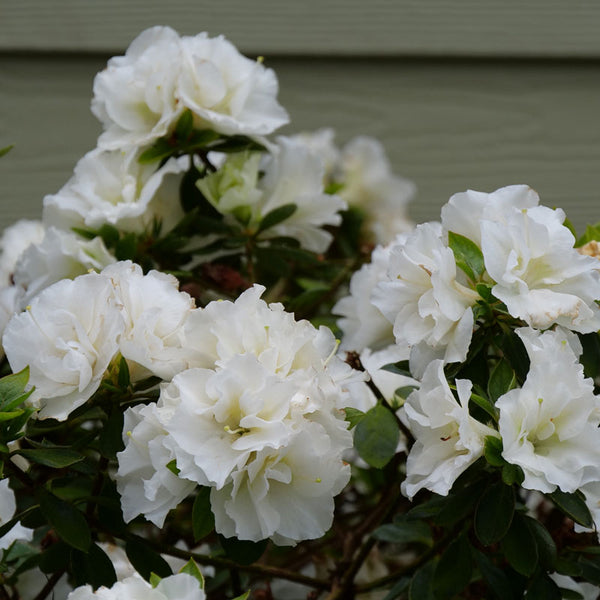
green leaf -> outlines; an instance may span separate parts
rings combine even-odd
[[[584,233],[575,243],[575,247],[580,247],[586,244],[591,241],[600,241],[600,223],[592,225],[588,224]]]
[[[246,600],[249,598],[251,590],[249,590],[247,591],[241,595],[240,595],[233,599],[234,600]]]
[[[44,550],[40,556],[39,565],[41,572],[49,574],[67,568],[68,566],[71,555],[71,549],[68,544],[59,540]]]
[[[90,584],[95,589],[104,586],[109,588],[117,581],[117,577],[113,563],[106,553],[95,543],[90,546],[89,551],[85,553],[75,550],[71,552],[72,573],[74,574],[76,585]]]
[[[150,575],[149,582],[151,584],[152,588],[156,588],[158,585],[162,580],[162,578],[155,573],[153,571]]]
[[[10,144],[12,145],[9,145],[0,149],[0,157],[4,156],[5,155],[13,148],[14,148],[14,144]]]
[[[269,540],[263,540],[259,542],[255,542],[244,540],[239,540],[236,538],[225,538],[219,534],[219,541],[227,557],[239,564],[244,565],[250,565],[260,559],[266,549]]]
[[[433,589],[434,574],[438,563],[437,559],[434,559],[425,564],[425,565],[415,572],[410,584],[409,591],[409,600],[436,600]]]
[[[513,484],[521,485],[524,480],[524,474],[520,466],[512,464],[505,463],[502,468],[501,476],[504,483],[509,486]]]
[[[562,600],[585,600],[584,596],[580,593],[574,590],[559,587],[560,592]]]
[[[512,522],[515,506],[515,499],[513,487],[505,485],[503,482],[498,482],[488,487],[482,496],[476,509],[474,523],[475,532],[479,540],[484,546],[488,546],[501,540],[507,532]]]
[[[124,418],[123,412],[116,410],[110,414],[101,431],[98,440],[98,449],[103,456],[109,459],[115,459],[116,453],[123,450],[125,446],[122,438],[123,434]]]
[[[83,552],[87,552],[91,544],[91,533],[86,520],[83,514],[69,503],[58,498],[41,487],[38,491],[38,497],[41,511],[55,530],[62,540],[71,546]]]
[[[155,573],[161,577],[167,577],[173,574],[171,568],[168,564],[158,553],[141,541],[137,539],[131,539],[127,541],[125,548],[126,554],[135,570],[145,579],[149,581],[152,573]]]
[[[477,292],[480,296],[485,302],[490,304],[496,302],[497,300],[493,295],[491,291],[493,285],[488,284],[484,283],[478,283],[475,287]]]
[[[516,379],[516,375],[509,362],[503,358],[496,365],[492,371],[490,377],[488,384],[488,394],[491,400],[495,403],[497,399],[510,390],[516,387],[517,383]]]
[[[430,527],[425,523],[421,521],[402,521],[391,524],[386,524],[379,527],[372,533],[373,537],[379,540],[397,544],[404,544],[417,543],[431,547],[433,544],[432,536]]]
[[[515,513],[510,527],[508,531],[501,541],[501,548],[506,558],[512,567],[519,573],[526,576],[533,575],[538,563],[538,553],[536,540],[523,517],[519,513]]]
[[[178,120],[175,127],[174,133],[178,140],[182,141],[186,141],[192,131],[193,127],[193,115],[191,110],[186,109],[182,114]]]
[[[190,560],[180,569],[179,573],[185,573],[190,575],[197,579],[199,583],[200,588],[203,589],[205,584],[204,578],[198,566],[191,557]]]
[[[395,600],[401,597],[402,594],[406,591],[410,584],[411,579],[407,577],[403,577],[394,584],[383,599],[384,600]]]
[[[504,466],[506,462],[502,456],[503,446],[502,439],[495,436],[486,436],[484,443],[484,455],[487,461],[491,466],[500,467]]]
[[[221,134],[209,129],[204,129],[202,130],[193,130],[189,136],[187,142],[183,148],[186,152],[208,149],[209,144],[221,138]]]
[[[568,516],[581,525],[590,529],[594,528],[594,522],[589,510],[581,493],[566,493],[557,488],[555,491],[548,495],[555,504],[559,508]]]
[[[449,494],[445,497],[445,501],[443,506],[435,520],[436,524],[443,527],[449,527],[467,518],[472,514],[479,499],[485,488],[485,481],[480,480],[461,488],[459,484],[455,483]]]
[[[290,203],[278,207],[272,210],[265,215],[261,221],[256,232],[257,235],[263,231],[268,229],[278,224],[287,219],[297,211],[297,204]]]
[[[122,355],[119,361],[118,380],[118,384],[124,391],[129,387],[131,382],[129,369],[127,361]]]
[[[453,232],[449,232],[448,237],[448,244],[454,254],[457,266],[462,269],[469,278],[474,282],[478,281],[481,277],[485,269],[483,254],[477,245],[469,239],[459,234]]]
[[[475,393],[472,393],[469,400],[478,406],[486,412],[488,416],[492,418],[494,422],[497,422],[499,414],[494,404],[489,400],[483,396]]]
[[[386,465],[395,454],[399,438],[399,427],[393,414],[387,409],[380,405],[376,405],[366,413],[364,417],[357,425],[354,431],[354,443],[357,451],[363,460],[373,467],[380,468]]]
[[[232,153],[241,152],[246,150],[251,151],[266,151],[265,147],[247,136],[235,135],[226,137],[221,141],[220,141],[215,144],[210,146],[210,150],[213,151],[227,153]]]
[[[214,530],[215,522],[210,503],[210,487],[201,487],[194,501],[192,512],[192,525],[194,540],[198,541],[204,538]]]
[[[153,145],[143,152],[141,154],[138,159],[138,162],[142,164],[146,164],[160,161],[171,156],[177,149],[169,143],[165,138],[159,138]]]
[[[557,549],[554,540],[546,528],[537,520],[531,517],[525,516],[526,522],[536,541],[540,565],[548,571],[554,571],[557,559]]]
[[[345,414],[345,419],[349,424],[349,429],[353,428],[365,417],[365,413],[359,410],[352,407],[347,407],[343,409]]]
[[[487,584],[489,590],[500,600],[512,600],[514,596],[510,583],[505,572],[494,564],[489,557],[477,550],[474,550],[474,557],[478,568],[484,580]]]
[[[44,448],[42,449],[21,449],[14,452],[31,461],[39,464],[53,468],[63,468],[84,460],[85,456],[69,448]]]
[[[540,572],[535,576],[525,594],[525,600],[562,600],[563,597],[558,586],[546,573]]]
[[[8,421],[16,418],[22,415],[25,412],[22,410],[15,410],[17,411],[1,412],[0,413],[0,422]]]
[[[24,391],[29,379],[29,367],[26,367],[17,373],[11,374],[1,378],[0,381],[0,410],[9,411],[17,407],[14,403],[17,399],[26,398],[27,396],[24,397]]]
[[[397,363],[392,363],[384,365],[381,369],[395,374],[402,375],[409,377],[413,377],[412,376],[409,370],[408,361],[401,361]]]
[[[433,583],[434,594],[437,600],[449,599],[452,598],[467,586],[471,578],[472,568],[471,551],[467,536],[463,533],[459,538],[452,542],[446,549],[441,556],[434,574]]]

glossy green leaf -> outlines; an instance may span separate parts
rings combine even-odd
[[[175,126],[175,135],[178,140],[185,141],[190,135],[192,131],[193,127],[193,115],[192,110],[186,109],[179,118]]]
[[[515,571],[523,575],[529,576],[533,574],[538,564],[538,552],[536,540],[525,520],[520,513],[515,513],[510,527],[508,531],[501,541],[501,548],[506,558]]]
[[[505,466],[506,462],[502,456],[503,447],[503,443],[501,438],[494,436],[486,436],[484,443],[484,455],[488,463],[493,466],[498,467]]]
[[[125,446],[123,440],[123,429],[124,417],[123,412],[116,410],[110,414],[108,418],[104,423],[98,439],[98,446],[99,450],[104,457],[111,459],[116,458],[116,453],[122,451]]]
[[[219,541],[227,557],[239,564],[244,565],[249,565],[259,560],[265,551],[269,540],[263,540],[259,542],[255,542],[243,540],[239,540],[236,538],[225,538],[219,534]]]
[[[520,466],[512,464],[505,463],[502,468],[501,476],[504,483],[509,486],[513,484],[521,485],[524,480],[524,474]]]
[[[382,525],[375,530],[372,535],[378,540],[398,544],[418,543],[427,546],[433,546],[432,536],[430,526],[421,521],[397,521],[393,523]]]
[[[172,570],[168,563],[154,550],[140,540],[136,539],[131,539],[126,542],[125,550],[128,558],[135,569],[143,578],[149,581],[152,573],[155,573],[161,577],[167,577],[172,575]]]
[[[84,460],[85,457],[80,453],[68,448],[41,448],[37,449],[21,449],[14,452],[20,455],[32,462],[53,468],[63,468]]]
[[[454,254],[457,266],[474,282],[480,279],[485,269],[483,254],[477,245],[469,239],[459,234],[452,232],[448,232],[448,245]]]
[[[266,214],[261,221],[256,232],[257,234],[274,226],[286,220],[297,211],[297,204],[290,203],[277,207]]]
[[[87,554],[73,549],[71,556],[72,571],[74,575],[76,585],[90,584],[92,588],[96,589],[102,586],[110,587],[117,581],[117,577],[113,563],[107,554],[96,544],[92,544]]]
[[[503,482],[497,482],[488,487],[481,497],[475,513],[474,526],[477,537],[484,546],[488,546],[501,540],[507,532],[511,524],[513,518],[515,506],[515,499],[513,487],[505,485]]]
[[[537,520],[526,515],[524,518],[536,541],[540,565],[548,571],[554,571],[557,559],[557,550],[556,545],[552,537],[546,528]]]
[[[214,530],[215,523],[213,514],[210,503],[210,487],[201,487],[194,501],[192,512],[192,523],[193,533],[195,541],[201,540]]]
[[[467,536],[463,534],[455,540],[451,542],[441,556],[434,574],[433,583],[434,596],[438,600],[448,600],[452,598],[467,586],[471,578],[472,568],[471,549]]]
[[[581,494],[577,493],[567,493],[557,489],[549,495],[553,502],[568,516],[581,525],[590,529],[594,528],[594,522],[589,510]]]
[[[0,148],[0,157],[4,156],[14,148],[14,144],[13,144]]]
[[[386,465],[395,454],[399,438],[399,428],[395,418],[391,411],[380,405],[376,405],[366,413],[364,418],[359,422],[354,430],[354,441],[355,447],[361,458],[374,468],[381,468]]]
[[[349,424],[350,429],[354,428],[364,417],[365,413],[359,410],[352,407],[348,407],[344,408],[345,419]]]
[[[86,553],[91,545],[91,533],[84,515],[70,503],[60,499],[43,489],[38,489],[38,497],[41,511],[47,519],[61,539],[71,546]]]
[[[533,579],[525,594],[525,600],[562,600],[563,597],[557,584],[544,572],[540,572]]]
[[[495,366],[491,373],[488,385],[488,394],[491,400],[494,402],[508,391],[516,387],[516,375],[509,362],[505,359],[501,359]]]
[[[488,556],[478,551],[474,551],[474,556],[477,567],[487,585],[489,590],[493,593],[498,600],[513,600],[514,594],[506,573],[492,562]]]
[[[411,581],[409,589],[409,600],[436,600],[433,589],[434,574],[438,563],[437,560],[432,560],[416,571]]]
[[[185,573],[190,575],[197,579],[200,588],[204,590],[205,581],[200,569],[193,559],[189,558],[191,559],[180,569],[179,573]]]
[[[160,161],[171,156],[177,149],[164,138],[159,138],[155,143],[143,152],[142,152],[138,158],[138,162],[142,164],[146,164]]]
[[[0,410],[5,411],[10,411],[16,408],[20,403],[26,399],[30,393],[24,391],[29,379],[29,367],[25,367],[24,369],[16,373],[5,376],[0,379]]]

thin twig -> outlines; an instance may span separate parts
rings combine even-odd
[[[33,600],[45,600],[50,593],[56,585],[65,572],[64,569],[54,573],[46,583],[42,589],[35,597]]]

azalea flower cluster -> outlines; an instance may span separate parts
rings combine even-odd
[[[399,236],[391,245],[375,249],[372,262],[353,275],[349,294],[333,308],[340,315],[346,349],[358,351],[373,379],[394,377],[382,371],[382,364],[407,360],[417,389],[408,395],[398,414],[415,438],[407,460],[402,492],[412,499],[423,487],[446,496],[459,475],[483,455],[486,437],[501,439],[502,459],[522,469],[522,488],[548,493],[559,489],[566,493],[583,492],[592,513],[597,516],[600,459],[599,448],[600,402],[594,392],[594,382],[585,376],[579,358],[583,350],[576,333],[595,333],[600,327],[600,263],[597,258],[574,249],[575,237],[564,224],[564,211],[540,206],[537,194],[527,186],[510,186],[488,194],[471,191],[454,195],[442,209],[442,222],[418,225],[412,234]],[[443,366],[466,362],[475,337],[490,325],[490,316],[511,323],[529,358],[529,369],[522,384],[493,399],[483,421],[472,417],[469,407],[474,383],[467,379],[455,379],[456,399],[449,385]],[[379,355],[386,357],[383,361],[372,360]]]
[[[262,60],[246,59],[224,37],[181,36],[167,26],[147,29],[94,80],[92,110],[104,126],[95,148],[81,159],[63,189],[44,198],[42,221],[21,221],[5,230],[0,242],[0,597],[41,600],[50,594],[66,600],[274,598],[378,599],[527,598],[597,597],[600,488],[600,225],[577,239],[562,210],[545,207],[531,188],[515,184],[489,193],[469,191],[453,195],[441,209],[441,221],[412,225],[405,211],[415,186],[393,172],[380,142],[362,135],[338,147],[332,129],[268,138],[289,119],[277,99],[277,78]]]

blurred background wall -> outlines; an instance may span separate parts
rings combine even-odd
[[[600,220],[600,2],[572,0],[304,0],[297,2],[273,0],[0,0],[0,148],[13,143],[16,147],[0,161],[0,229],[21,217],[40,217],[43,195],[57,191],[68,179],[77,160],[94,146],[101,128],[89,110],[94,75],[112,55],[121,54],[139,31],[156,24],[170,25],[184,35],[206,30],[212,35],[223,33],[248,56],[264,55],[266,64],[276,70],[280,84],[280,100],[293,119],[283,134],[329,126],[336,129],[339,144],[361,133],[376,136],[383,142],[396,172],[416,181],[419,195],[409,211],[416,221],[439,218],[439,207],[454,193],[469,188],[489,191],[511,183],[527,183],[538,191],[544,204],[563,207],[579,230],[585,222]]]

